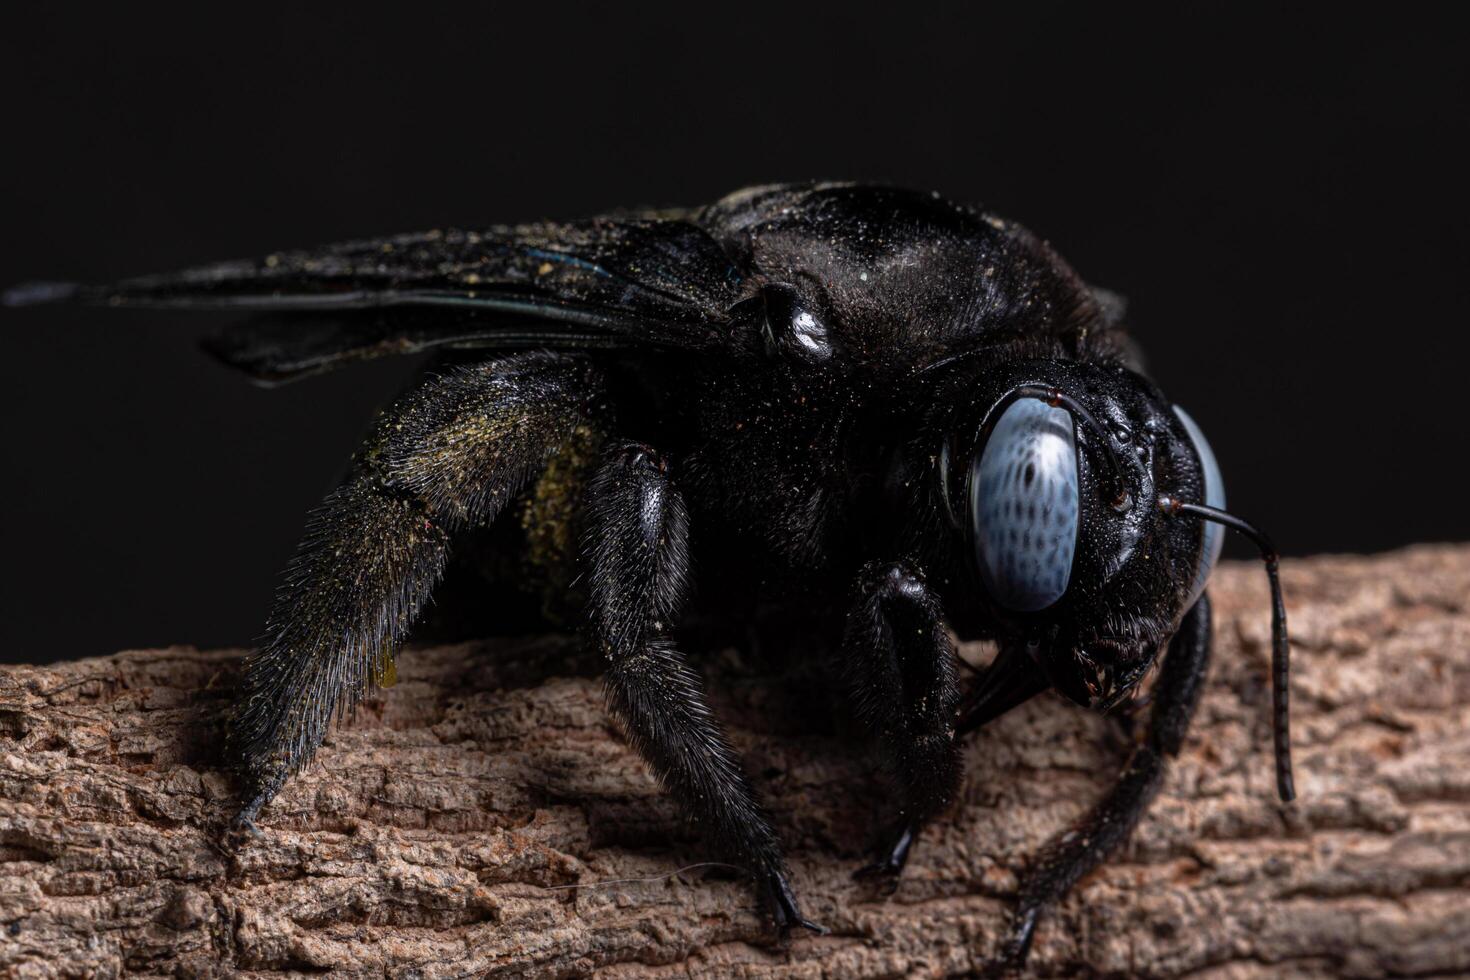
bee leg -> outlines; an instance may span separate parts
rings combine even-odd
[[[336,715],[355,704],[392,669],[392,657],[443,572],[452,534],[491,519],[584,417],[598,384],[587,363],[566,357],[523,355],[455,369],[408,393],[381,418],[355,460],[349,476],[312,514],[304,540],[287,569],[263,646],[246,658],[241,686],[228,728],[227,750],[243,779],[246,800],[234,824],[245,831],[290,775],[310,761]]]
[[[858,876],[887,878],[893,885],[906,862],[912,843],[925,822],[951,802],[958,788],[961,752],[955,736],[958,660],[938,602],[918,570],[906,564],[874,562],[861,569],[856,586],[856,600],[848,614],[842,651],[842,665],[859,719],[880,740],[900,789],[903,810],[901,819],[880,850],[876,861],[857,872]]]
[[[965,735],[985,725],[1048,689],[1050,684],[1032,656],[1026,643],[1018,642],[1004,645],[992,662],[965,694],[959,709],[958,733]]]
[[[1106,797],[1070,829],[1050,839],[1035,856],[1021,882],[1009,932],[1001,948],[1001,966],[1008,969],[1021,966],[1029,951],[1037,924],[1043,912],[1129,836],[1157,792],[1163,777],[1165,757],[1177,755],[1199,699],[1208,664],[1211,637],[1210,608],[1207,596],[1202,596],[1184,619],[1170,644],[1154,694],[1154,702],[1146,735],[1134,751],[1116,784]]]
[[[667,462],[652,448],[634,443],[612,445],[588,489],[584,519],[584,547],[589,565],[591,633],[608,662],[605,680],[608,701],[635,748],[674,797],[722,850],[753,872],[763,901],[783,934],[794,925],[823,931],[800,915],[789,885],[778,839],[706,701],[699,676],[670,638],[672,625],[684,605],[690,586],[689,523],[685,502],[670,478]]]

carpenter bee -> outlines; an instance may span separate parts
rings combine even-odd
[[[678,637],[700,578],[700,605],[737,612],[783,604],[830,631],[837,675],[891,762],[901,808],[866,875],[897,876],[920,829],[956,796],[962,736],[1047,689],[1102,712],[1127,700],[1167,647],[1146,728],[1114,789],[1070,831],[1048,842],[1024,875],[1003,955],[1023,960],[1040,913],[1130,834],[1160,783],[1164,758],[1179,750],[1207,668],[1211,626],[1206,584],[1227,527],[1259,545],[1272,586],[1275,771],[1281,799],[1293,798],[1288,729],[1288,642],[1274,549],[1257,529],[1225,511],[1222,476],[1201,429],[1140,372],[1118,297],[1089,287],[1047,244],[1014,222],[933,195],[877,186],[830,183],[749,188],[699,209],[627,213],[584,221],[411,234],[213,265],[96,288],[40,283],[10,291],[7,305],[67,300],[149,308],[220,309],[251,314],[212,342],[222,360],[265,382],[280,382],[372,357],[439,349],[441,367],[379,418],[341,485],[315,510],[269,621],[267,642],[248,658],[228,743],[247,790],[238,820],[245,828],[320,745],[333,719],[393,672],[393,657],[445,570],[452,545],[513,509],[523,514],[526,578],[581,590],[586,634],[604,656],[607,700],[637,751],[719,847],[749,869],[777,927],[820,929],[799,912],[775,833],[723,734]],[[962,691],[953,635],[997,640],[997,659]]]

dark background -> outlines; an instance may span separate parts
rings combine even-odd
[[[1458,30],[1406,17],[1358,20],[1204,7],[1185,18],[1119,23],[1111,13],[1028,3],[1024,13],[935,16],[914,3],[880,17],[727,7],[639,19],[548,4],[543,18],[490,5],[383,20],[353,10],[145,18],[129,5],[112,12],[11,11],[0,44],[1,285],[39,277],[100,280],[380,232],[584,215],[623,205],[701,203],[748,183],[817,177],[880,178],[987,203],[1048,237],[1088,279],[1125,293],[1155,376],[1201,422],[1222,461],[1232,508],[1271,529],[1286,553],[1380,550],[1416,541],[1470,539],[1460,462],[1466,382],[1466,77]],[[169,643],[238,644],[255,637],[307,509],[334,483],[367,418],[414,370],[412,361],[383,361],[275,390],[258,390],[207,359],[194,344],[219,321],[88,309],[0,310],[0,432],[4,455],[0,660],[43,661]]]

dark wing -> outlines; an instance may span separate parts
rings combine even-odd
[[[698,351],[719,349],[735,342],[743,319],[735,308],[749,296],[743,277],[717,243],[702,229],[671,212],[573,222],[494,227],[480,232],[447,230],[352,242],[128,280],[104,288],[45,283],[18,287],[3,295],[6,306],[68,301],[143,308],[241,311],[257,315],[216,338],[210,348],[225,361],[264,380],[282,380],[331,368],[347,361],[445,346],[507,348],[649,346]]]

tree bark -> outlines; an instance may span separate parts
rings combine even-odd
[[[1104,792],[1128,752],[1123,727],[1045,696],[1005,716],[970,740],[963,799],[923,834],[897,892],[887,897],[849,877],[892,814],[892,796],[864,741],[831,712],[820,675],[762,675],[731,650],[704,658],[715,701],[787,845],[802,909],[833,932],[776,942],[739,874],[714,868],[668,873],[710,857],[605,716],[594,659],[571,638],[552,636],[405,651],[397,685],[365,705],[263,814],[259,839],[224,840],[235,792],[216,755],[241,652],[171,648],[47,666],[0,668],[0,975],[262,975],[295,970],[371,976],[940,976],[983,970],[1006,923],[1007,900],[1030,853]],[[1288,561],[1283,571],[1294,640],[1294,709],[1298,802],[1276,802],[1269,748],[1269,613],[1263,572],[1253,565],[1224,565],[1214,579],[1217,647],[1194,731],[1130,844],[1079,884],[1041,926],[1030,963],[1037,974],[1177,977],[1470,975],[1470,547],[1421,547],[1381,556]]]

